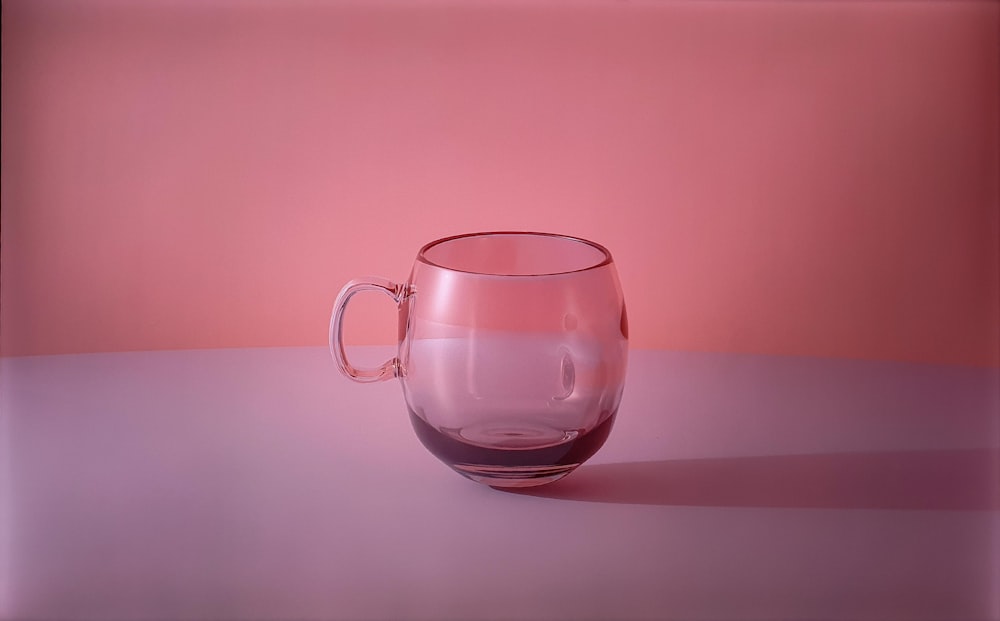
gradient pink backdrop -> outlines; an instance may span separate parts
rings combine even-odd
[[[985,365],[999,364],[998,75],[1000,5],[992,2],[379,2],[158,2],[8,1],[3,3],[2,283],[0,352],[15,355],[142,349],[323,344],[334,294],[347,279],[369,273],[404,279],[422,242],[474,230],[521,229],[563,232],[596,239],[614,252],[627,295],[633,346],[897,359]],[[359,303],[347,326],[356,343],[389,343],[395,332],[388,302],[377,296]]]

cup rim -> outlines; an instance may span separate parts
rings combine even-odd
[[[417,255],[417,260],[422,263],[443,270],[480,276],[488,276],[508,278],[531,278],[581,273],[610,265],[613,261],[610,251],[601,244],[579,237],[563,234],[532,231],[483,231],[449,236],[432,241],[422,246]],[[578,269],[552,272],[524,274],[499,274],[487,272],[464,270],[435,263],[426,256],[426,252],[437,245],[461,239],[488,236],[548,237],[553,238],[559,238],[573,242],[587,245],[602,253],[603,259],[597,262]]]

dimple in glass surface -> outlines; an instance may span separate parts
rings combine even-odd
[[[563,478],[599,450],[611,431],[622,395],[627,359],[627,319],[622,291],[610,252],[600,245],[574,237],[540,233],[500,232],[463,235],[431,242],[420,250],[407,282],[399,284],[375,277],[348,282],[338,297],[330,325],[330,351],[344,375],[362,383],[399,377],[415,434],[430,452],[464,477],[496,487],[536,486]],[[345,306],[353,295],[363,290],[378,290],[390,295],[399,306],[399,354],[376,369],[357,369],[347,359],[341,339]]]

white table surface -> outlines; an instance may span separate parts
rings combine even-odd
[[[563,481],[525,493],[500,492],[456,476],[422,448],[409,427],[398,382],[359,386],[339,376],[323,347],[120,353],[2,359],[0,378],[0,619],[995,619],[1000,617],[1000,389],[996,369],[785,357],[632,351],[625,397],[611,438],[597,456]],[[352,357],[374,361],[386,356],[389,348],[354,348]]]

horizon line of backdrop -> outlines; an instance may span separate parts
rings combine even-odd
[[[0,353],[9,356],[133,350],[324,344],[333,297],[348,279],[368,274],[404,280],[420,245],[445,235],[486,230],[537,230],[581,236],[607,245],[614,254],[627,299],[633,347],[864,358],[979,365],[1000,365],[1000,221],[998,217],[1000,4],[989,2],[555,2],[268,2],[9,0],[2,7],[2,226],[0,236]],[[392,303],[380,296],[359,296],[349,318],[348,339],[353,344],[390,344],[395,334]]]

